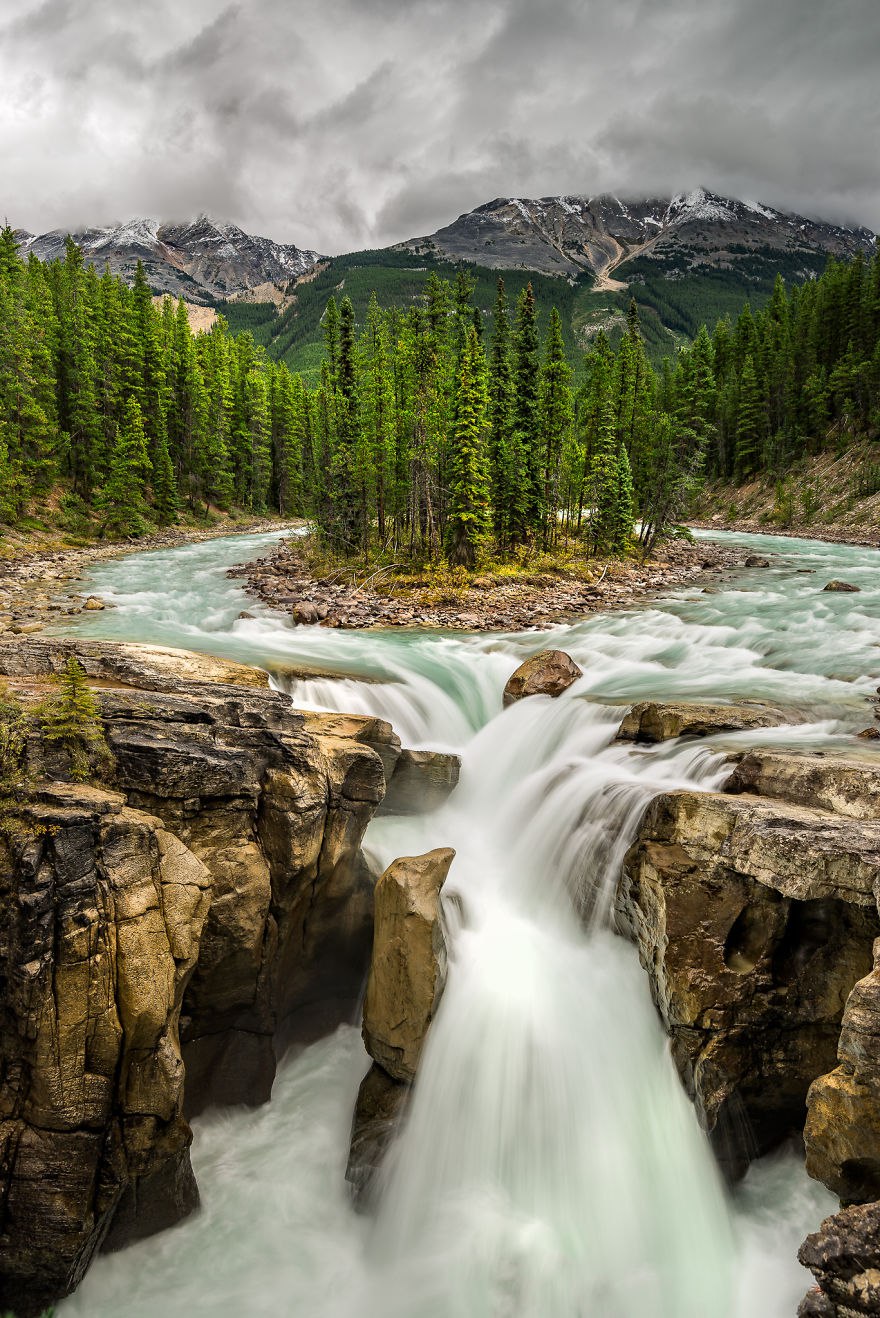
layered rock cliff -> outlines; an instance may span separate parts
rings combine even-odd
[[[309,1039],[353,1015],[368,966],[372,929],[372,883],[360,842],[401,751],[389,725],[366,718],[309,723],[254,670],[136,647],[37,641],[0,646],[0,670],[25,706],[46,692],[48,679],[75,650],[90,675],[116,765],[110,788],[64,782],[64,763],[33,729],[28,746],[29,784],[3,843],[0,882],[0,940],[2,987],[0,1091],[0,1305],[28,1315],[74,1287],[97,1249],[170,1224],[192,1209],[198,1197],[189,1163],[187,1115],[213,1102],[260,1102],[269,1097],[277,1052],[292,1039]]]

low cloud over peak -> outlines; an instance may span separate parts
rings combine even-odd
[[[69,227],[143,213],[183,218],[207,210],[274,238],[329,252],[378,245],[430,231],[492,196],[612,191],[629,195],[666,194],[695,186],[880,229],[880,182],[875,167],[880,115],[875,79],[880,62],[880,9],[874,0],[751,0],[619,0],[612,6],[581,0],[508,0],[476,6],[465,0],[306,0],[252,0],[226,5],[210,0],[157,0],[148,11],[131,0],[32,0],[0,27],[0,111],[4,135],[3,208],[12,223],[33,229]]]

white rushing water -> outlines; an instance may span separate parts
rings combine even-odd
[[[671,786],[717,786],[733,736],[645,749],[611,743],[625,705],[644,698],[771,698],[797,709],[807,722],[761,735],[789,746],[853,746],[880,674],[880,558],[876,551],[753,536],[725,537],[778,555],[771,568],[739,573],[715,595],[688,589],[639,611],[596,616],[569,627],[508,636],[297,629],[246,598],[225,567],[264,550],[272,537],[239,538],[132,557],[98,567],[88,586],[117,607],[84,620],[77,633],[179,645],[262,664],[299,704],[388,717],[407,745],[454,749],[463,756],[462,783],[443,809],[427,817],[374,820],[366,843],[380,860],[450,844],[458,851],[443,894],[451,946],[448,984],[429,1037],[407,1124],[388,1164],[379,1214],[371,1221],[352,1212],[343,1176],[354,1097],[367,1063],[357,1029],[349,1026],[283,1063],[268,1107],[209,1115],[197,1122],[193,1156],[204,1209],[174,1230],[96,1262],[76,1296],[62,1305],[63,1318],[295,1315],[299,1318],[731,1318],[790,1318],[810,1280],[795,1260],[797,1244],[836,1204],[789,1153],[756,1164],[732,1198],[725,1191],[677,1077],[633,947],[602,928],[622,857],[649,797]],[[566,649],[584,669],[584,677],[560,699],[534,698],[501,712],[502,685],[522,657],[550,645]],[[296,666],[364,675],[374,681],[291,678]],[[821,592],[833,575],[861,585],[859,595]]]

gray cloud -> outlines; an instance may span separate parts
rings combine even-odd
[[[140,213],[180,219],[204,209],[261,233],[331,252],[387,242],[430,231],[492,196],[605,191],[661,194],[696,185],[880,229],[880,177],[875,164],[880,131],[880,7],[875,0],[502,0],[245,0],[237,2],[161,0],[22,0],[12,21],[0,22],[0,129],[3,135],[2,207],[13,222],[32,229],[109,221]]]

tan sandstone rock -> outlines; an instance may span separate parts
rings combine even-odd
[[[418,857],[403,857],[393,862],[380,878],[375,888],[373,949],[364,1007],[363,1033],[368,1052],[393,1079],[413,1082],[426,1033],[442,992],[446,970],[446,950],[440,915],[440,892],[455,854],[451,848],[441,848]]]
[[[762,704],[743,702],[735,704],[696,704],[646,701],[635,704],[623,720],[617,734],[617,740],[644,743],[655,743],[682,736],[702,736],[728,732],[774,727],[800,721],[797,715]]]
[[[542,694],[558,697],[583,675],[581,670],[568,654],[559,650],[546,650],[532,656],[519,666],[508,680],[503,693],[503,702],[505,707],[521,699],[533,695]]]

